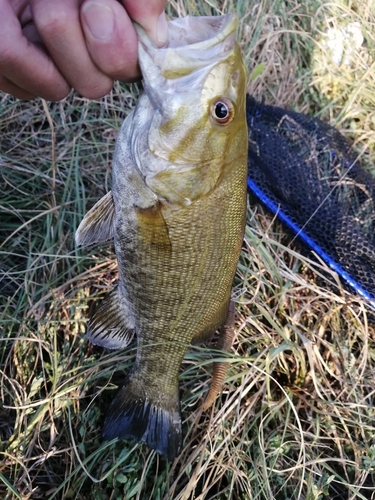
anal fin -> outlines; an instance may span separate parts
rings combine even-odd
[[[220,393],[225,379],[228,368],[228,363],[224,362],[216,362],[214,365],[213,375],[210,389],[206,399],[203,404],[202,409],[204,411],[211,407]],[[221,328],[218,344],[218,349],[229,352],[232,346],[235,334],[234,326],[235,322],[235,310],[234,303],[230,301],[226,320],[224,324]]]
[[[75,235],[76,244],[84,246],[109,240],[114,237],[115,215],[115,208],[112,193],[110,190],[106,195],[99,200],[85,215],[78,228]]]
[[[90,320],[88,326],[87,335],[89,339],[93,344],[112,349],[118,349],[128,346],[134,335],[134,323],[131,317],[131,313],[127,305],[126,298],[121,296],[119,287],[117,285],[102,302]]]

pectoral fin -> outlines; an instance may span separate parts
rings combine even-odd
[[[111,191],[109,191],[106,195],[97,202],[87,213],[77,229],[75,236],[76,244],[86,246],[92,244],[109,240],[114,237],[115,217],[115,210],[113,198]]]
[[[169,254],[171,251],[171,243],[168,228],[162,212],[161,204],[160,202],[155,205],[147,208],[143,208],[137,207],[138,237],[143,240],[144,243],[151,248],[159,252],[163,252],[165,254]]]
[[[127,304],[126,298],[120,292],[119,287],[115,287],[103,301],[90,320],[88,326],[87,335],[89,339],[93,344],[112,349],[119,349],[127,346],[133,338],[135,326],[130,309]]]

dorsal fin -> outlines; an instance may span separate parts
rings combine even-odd
[[[106,195],[99,200],[86,214],[84,218],[81,222],[76,232],[75,236],[76,244],[85,246],[96,243],[106,241],[112,239],[114,235],[115,217],[115,210],[113,198],[111,191],[109,191]]]

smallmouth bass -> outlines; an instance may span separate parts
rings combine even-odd
[[[101,304],[89,322],[88,337],[92,343],[112,349],[125,348],[135,333],[137,340],[137,351],[135,364],[111,404],[104,422],[103,437],[107,439],[132,437],[143,442],[171,460],[179,454],[182,444],[178,375],[181,363],[189,345],[207,340],[225,323],[230,302],[231,288],[242,243],[246,218],[247,130],[245,111],[245,72],[236,38],[237,19],[230,14],[222,17],[188,17],[169,21],[169,40],[165,48],[156,48],[141,28],[136,26],[139,39],[139,61],[142,72],[144,90],[134,111],[126,118],[118,137],[114,156],[112,190],[87,213],[76,233],[76,244],[86,245],[114,238],[119,270],[118,285]]]

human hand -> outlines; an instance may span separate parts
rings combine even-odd
[[[131,21],[135,21],[143,27],[157,45],[162,46],[167,40],[167,28],[164,11],[166,0],[115,0],[64,0],[60,1],[42,0],[0,0],[0,89],[21,99],[30,99],[39,96],[47,100],[59,100],[64,98],[72,88],[86,98],[98,98],[108,93],[112,87],[114,79],[130,82],[141,78],[137,62],[137,36]]]

